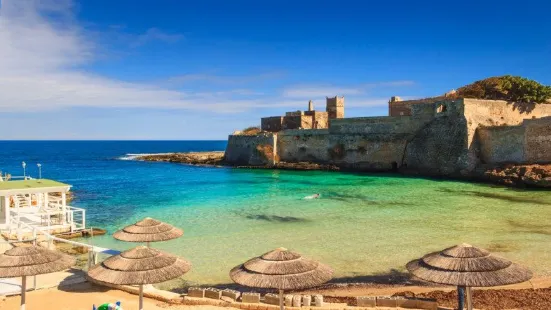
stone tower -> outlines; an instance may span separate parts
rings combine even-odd
[[[314,111],[313,101],[311,100],[309,100],[308,107],[308,111]]]
[[[328,114],[328,119],[344,118],[344,96],[340,97],[336,96],[331,98],[327,97],[326,98],[326,111]]]

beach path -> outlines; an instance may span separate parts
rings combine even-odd
[[[44,309],[67,310],[91,310],[94,303],[97,307],[103,303],[121,301],[121,306],[125,309],[138,309],[138,296],[114,289],[95,285],[86,282],[69,286],[44,289],[35,291],[31,291],[27,293],[27,309]],[[198,306],[170,305],[166,303],[148,298],[144,298],[144,308],[151,310],[177,310],[181,309],[190,310],[230,310],[235,308],[226,308],[211,306]],[[0,302],[0,310],[11,310],[19,308],[20,296],[9,296]]]

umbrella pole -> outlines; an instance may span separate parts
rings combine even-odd
[[[457,291],[458,289],[458,310],[464,310],[464,287],[462,286],[458,286]]]
[[[473,310],[472,295],[471,287],[466,287],[465,291],[466,293],[466,302],[467,310]]]
[[[143,284],[140,284],[139,289],[139,310],[143,310]]]
[[[283,294],[283,290],[280,289],[279,292],[279,296],[280,310],[284,310],[284,303]]]
[[[26,288],[26,276],[22,276],[22,282],[21,291],[22,289],[21,296],[21,305],[20,309],[23,310],[25,310]]]

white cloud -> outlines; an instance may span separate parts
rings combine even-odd
[[[396,81],[382,82],[364,84],[363,87],[368,88],[374,88],[381,87],[379,88],[388,87],[400,87],[411,86],[415,84],[415,82],[410,80],[400,80]]]
[[[59,6],[60,2],[50,1],[2,0],[0,10],[0,111],[7,112],[48,110],[72,107],[133,107],[207,110],[222,112],[238,112],[255,106],[256,100],[230,100],[228,95],[251,95],[251,91],[240,89],[228,92],[195,93],[165,89],[152,85],[119,81],[91,74],[79,69],[83,65],[94,61],[94,47],[85,37],[85,33],[75,24],[68,23],[59,28],[41,14],[40,8],[57,9],[69,9],[71,6]],[[149,31],[146,36],[164,40],[176,39],[170,35],[164,35],[157,31]]]
[[[171,34],[164,32],[157,28],[149,28],[146,32],[142,34],[137,36],[136,38],[131,44],[132,47],[138,47],[153,41],[160,41],[168,43],[174,43],[183,39],[185,37],[180,34]]]
[[[317,97],[338,95],[339,96],[358,95],[363,93],[363,90],[359,88],[332,87],[330,86],[307,86],[303,87],[300,86],[288,88],[283,90],[283,96],[290,98],[310,98]]]
[[[172,77],[160,82],[164,84],[171,86],[185,85],[186,83],[199,81],[213,84],[234,85],[247,84],[261,81],[277,79],[282,77],[286,74],[281,71],[271,71],[262,73],[246,75],[222,75],[202,73],[196,74],[186,74]]]
[[[399,87],[410,86],[414,84],[414,81],[396,81],[372,83],[363,84],[353,87],[349,87],[326,85],[312,85],[308,86],[300,85],[295,86],[284,89],[282,95],[288,98],[312,98],[326,96],[343,96],[366,95],[367,91],[372,89],[392,87]]]
[[[299,109],[306,106],[307,100],[293,100],[308,97],[321,101],[316,104],[325,106],[325,95],[331,96],[336,94],[357,97],[347,98],[347,107],[379,105],[380,99],[367,99],[363,96],[368,86],[351,87],[297,87],[285,89],[282,95],[271,96],[252,90],[244,88],[205,92],[176,90],[166,85],[155,83],[132,83],[91,74],[83,69],[83,65],[88,65],[94,62],[100,48],[91,40],[89,35],[74,20],[71,11],[73,2],[66,0],[61,1],[51,0],[0,0],[0,112],[25,112],[50,111],[81,107],[116,108],[184,109],[222,113],[238,113],[257,108],[282,108]],[[186,81],[209,81],[224,84],[238,83],[245,84],[264,79],[278,78],[282,72],[269,72],[258,75],[229,77],[205,74],[201,75],[186,75],[174,78],[174,82],[185,84]],[[167,41],[173,41],[179,39],[178,35],[166,34],[153,28],[144,34],[143,43],[153,39]],[[57,18],[54,22],[44,16],[45,10],[49,15],[54,14]]]

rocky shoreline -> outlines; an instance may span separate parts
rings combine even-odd
[[[155,154],[150,154],[146,155],[138,156],[134,159],[141,161],[162,162],[181,163],[194,165],[220,166],[224,165],[223,161],[224,155],[224,151],[214,151],[212,152],[199,152],[177,153]]]
[[[528,165],[506,164],[508,165],[480,167],[474,174],[458,177],[465,180],[471,180],[504,185],[512,187],[546,188],[551,190],[551,164],[543,165]],[[201,166],[211,166],[220,167],[224,166],[237,168],[258,169],[302,170],[343,171],[356,171],[352,169],[343,168],[336,165],[305,162],[290,163],[288,162],[279,162],[272,166],[265,165],[259,166],[248,166],[231,164],[224,161],[224,151],[207,152],[170,153],[164,154],[150,154],[136,157],[136,160],[143,161],[180,163],[185,164]],[[418,171],[413,172],[399,170],[394,172],[405,175],[411,175],[424,176]]]
[[[551,188],[551,164],[545,165],[518,165],[510,164],[505,166],[491,168],[485,171],[485,176],[490,180],[497,183],[510,186],[523,186],[545,188]]]

